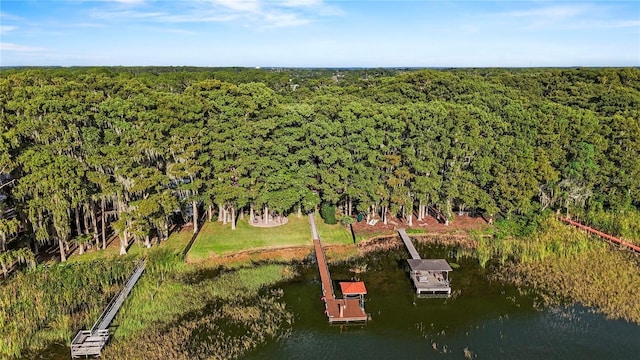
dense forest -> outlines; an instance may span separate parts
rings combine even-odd
[[[422,70],[402,69],[355,70],[144,68],[57,68],[53,69],[5,69],[0,74],[0,247],[4,265],[30,256],[23,243],[37,253],[39,246],[56,244],[63,262],[71,246],[103,246],[110,231],[119,235],[122,253],[132,240],[150,246],[152,241],[166,239],[172,218],[215,214],[233,227],[240,213],[256,216],[310,211],[323,204],[337,207],[342,214],[386,218],[395,215],[410,221],[427,215],[427,208],[435,210],[444,222],[455,221],[455,211],[472,211],[489,219],[557,210],[612,223],[622,212],[636,218],[640,198],[640,69],[511,69]]]

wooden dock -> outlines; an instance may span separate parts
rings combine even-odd
[[[145,261],[139,261],[132,273],[119,293],[113,298],[90,330],[82,330],[78,332],[72,341],[71,346],[71,357],[74,358],[96,356],[101,356],[101,352],[110,337],[109,326],[134,286],[141,276],[145,269]]]
[[[404,229],[399,229],[398,232],[408,251],[411,256],[407,261],[409,268],[409,274],[417,294],[440,295],[448,296],[452,293],[449,279],[449,273],[452,269],[445,259],[421,259],[418,253]]]
[[[619,246],[627,248],[631,250],[637,254],[640,254],[640,246],[634,244],[605,233],[587,226],[580,223],[564,217],[560,217],[560,220],[566,223],[574,226],[578,228],[586,231],[590,233],[598,236]]]
[[[405,230],[406,229],[399,229],[398,232],[407,249],[410,254],[412,259],[421,259],[421,258],[418,253],[407,234]]]
[[[322,293],[322,299],[325,304],[325,313],[330,323],[366,322],[368,320],[368,316],[365,311],[363,297],[354,298],[346,297],[337,300],[334,290],[326,258],[315,224],[314,214],[309,214],[309,219],[312,232],[314,248],[321,281]]]

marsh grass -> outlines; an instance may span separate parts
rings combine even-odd
[[[497,278],[524,287],[532,287],[539,291],[544,304],[558,304],[564,302],[578,302],[588,307],[594,308],[609,318],[620,318],[640,325],[640,302],[637,297],[640,286],[640,275],[637,262],[630,253],[621,251],[612,250],[605,247],[595,247],[578,254],[566,257],[558,256],[550,256],[541,261],[522,263],[511,263],[507,265],[498,272]]]
[[[32,352],[45,348],[53,342],[68,343],[74,332],[81,328],[90,328],[102,309],[119,289],[133,267],[134,263],[123,261],[115,262],[93,261],[73,264],[60,264],[19,273],[0,286],[0,358],[18,358],[26,351]]]
[[[582,231],[572,227],[568,227],[552,217],[548,217],[545,219],[541,219],[535,228],[526,228],[523,232],[521,228],[515,229],[509,225],[491,231],[492,236],[482,236],[478,233],[473,234],[477,242],[475,254],[483,268],[491,259],[496,259],[500,264],[504,264],[508,261],[522,262],[526,263],[531,262],[542,261],[550,256],[567,258],[574,256],[592,248],[605,247],[604,243],[595,241]]]
[[[115,321],[116,325],[114,340],[104,353],[104,358],[146,358],[158,356],[165,359],[210,358],[232,358],[245,353],[283,330],[283,324],[291,323],[292,317],[280,300],[281,292],[267,290],[278,283],[291,279],[296,275],[294,267],[284,264],[255,264],[237,269],[230,269],[219,266],[195,265],[188,266],[176,260],[173,264],[167,255],[159,254],[149,260],[150,264],[148,273],[140,281]]]
[[[540,221],[536,229],[519,236],[511,236],[505,233],[498,233],[491,237],[478,238],[477,256],[481,265],[495,265],[494,279],[517,285],[523,288],[534,288],[541,298],[542,305],[577,302],[597,310],[609,318],[619,318],[640,324],[640,302],[637,298],[640,281],[639,261],[633,254],[619,250],[596,238],[591,237],[584,232],[561,223],[556,219],[549,217]]]
[[[640,211],[633,209],[629,209],[617,212],[592,211],[587,214],[587,219],[588,223],[604,232],[624,239],[634,243],[640,246]]]
[[[163,326],[156,326],[141,333],[134,339],[114,342],[104,353],[105,358],[119,358],[136,359],[151,358],[174,359],[229,359],[236,358],[252,350],[260,344],[281,335],[283,326],[292,323],[293,317],[285,308],[278,295],[269,294],[256,298],[240,298],[227,301],[216,301],[200,310],[188,313],[174,322]]]

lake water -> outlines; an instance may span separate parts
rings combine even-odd
[[[266,359],[420,359],[440,358],[463,359],[467,356],[485,359],[640,359],[640,326],[617,320],[610,320],[581,306],[536,308],[532,295],[521,295],[516,288],[489,281],[484,270],[472,259],[452,259],[450,251],[443,247],[417,245],[418,250],[423,257],[446,258],[460,265],[451,275],[454,296],[448,299],[429,299],[417,298],[404,268],[405,251],[401,249],[372,255],[356,262],[368,266],[368,272],[358,275],[366,284],[368,291],[366,308],[373,320],[364,325],[329,325],[323,310],[318,272],[314,264],[301,268],[298,279],[283,285],[287,306],[295,315],[296,320],[288,336],[264,345],[244,358],[249,360]],[[339,280],[350,280],[355,275],[348,270],[354,263],[330,266],[335,289]]]
[[[281,285],[288,309],[295,314],[295,322],[287,336],[267,343],[246,356],[245,360],[284,359],[441,359],[465,359],[465,355],[478,359],[640,359],[640,326],[620,320],[610,320],[581,306],[540,308],[534,306],[534,296],[520,293],[515,287],[489,281],[485,270],[479,267],[476,260],[468,258],[454,259],[451,250],[444,247],[416,245],[422,257],[445,258],[460,265],[451,275],[454,296],[447,299],[429,299],[417,298],[405,269],[406,251],[402,249],[372,254],[355,262],[330,266],[335,288],[339,290],[338,281],[351,280],[354,274],[348,270],[356,265],[367,265],[367,271],[358,277],[366,283],[368,291],[366,308],[373,320],[363,325],[329,325],[324,311],[317,268],[312,264],[300,267],[297,279]],[[29,358],[48,359],[69,359],[69,347],[59,344]]]

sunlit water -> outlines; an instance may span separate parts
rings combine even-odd
[[[301,275],[296,281],[283,285],[286,303],[297,319],[289,335],[265,345],[248,355],[246,359],[417,359],[442,358],[463,359],[467,356],[486,359],[640,359],[640,326],[617,320],[610,320],[581,306],[559,307],[535,309],[533,296],[520,294],[515,288],[498,283],[490,283],[475,259],[448,259],[461,265],[452,274],[452,286],[456,295],[448,299],[422,299],[416,297],[403,265],[406,254],[401,250],[372,255],[358,263],[368,263],[368,271],[358,277],[366,282],[368,291],[366,307],[373,320],[365,325],[330,326],[324,314],[317,270],[312,266],[301,269]],[[336,287],[339,280],[350,280],[354,274],[349,271],[349,264],[329,267]],[[418,246],[422,257],[447,257],[451,254],[444,248]]]

